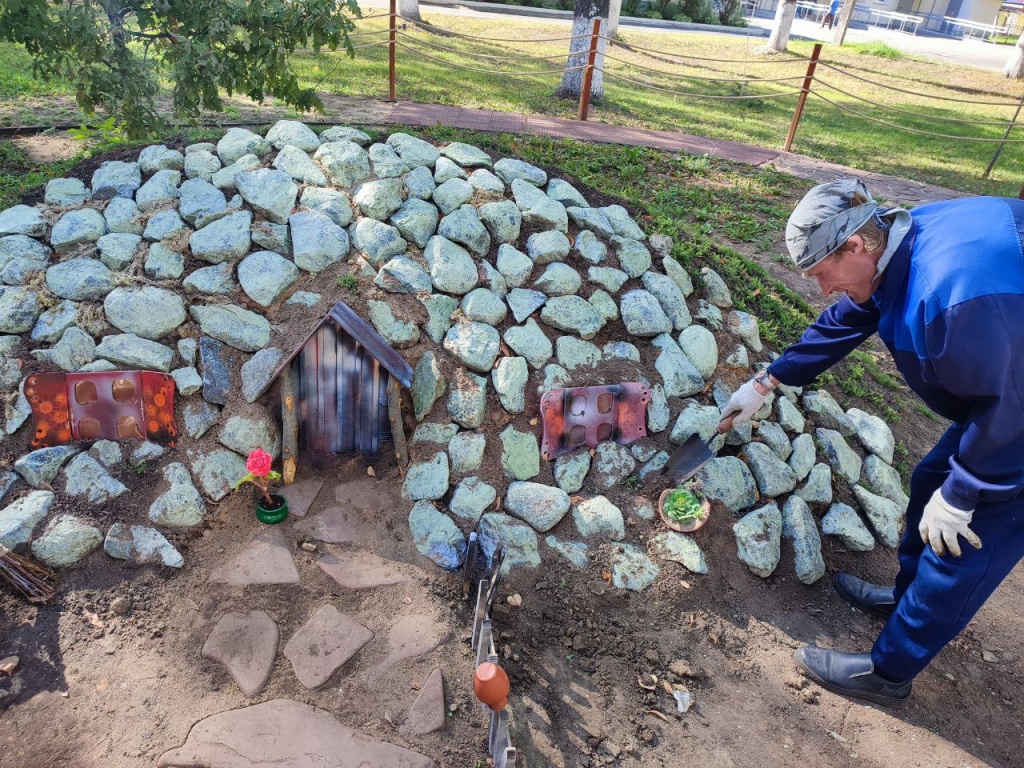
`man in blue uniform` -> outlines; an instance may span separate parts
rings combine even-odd
[[[806,385],[877,331],[906,381],[929,407],[954,423],[914,471],[895,587],[874,586],[849,574],[837,574],[832,581],[840,595],[857,607],[887,620],[870,653],[850,654],[808,646],[798,649],[795,660],[803,673],[828,690],[887,706],[902,706],[910,696],[913,680],[965,626],[1024,555],[1024,232],[1024,200],[976,197],[924,205],[912,211],[880,208],[859,180],[848,179],[814,187],[795,208],[786,230],[787,247],[798,268],[817,279],[824,294],[840,292],[844,295],[767,369],[736,391],[723,413],[741,423],[751,417],[775,384]]]

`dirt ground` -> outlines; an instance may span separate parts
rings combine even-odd
[[[699,577],[672,563],[663,563],[660,578],[642,594],[615,590],[604,577],[612,545],[596,551],[585,571],[551,559],[536,571],[515,570],[504,580],[494,612],[497,642],[512,684],[513,740],[524,766],[725,766],[1022,767],[1024,669],[1020,640],[1024,633],[1024,569],[1018,568],[962,635],[918,678],[911,704],[899,714],[850,702],[802,680],[791,661],[794,648],[809,642],[848,651],[867,651],[881,626],[837,599],[826,579],[808,588],[793,577],[793,550],[784,539],[781,565],[767,581],[756,577],[737,559],[732,514],[720,507],[696,535],[711,572]],[[362,548],[424,569],[414,585],[354,593],[341,589],[315,565],[319,554],[300,551],[301,536],[282,526],[293,547],[303,586],[259,588],[260,605],[280,624],[282,643],[326,600],[344,611],[385,621],[410,600],[446,622],[451,639],[430,658],[445,671],[447,703],[455,705],[444,733],[409,739],[392,725],[429,669],[414,663],[368,682],[381,654],[358,660],[313,692],[299,687],[280,653],[268,688],[252,701],[243,696],[220,665],[201,658],[200,650],[216,619],[230,607],[252,603],[256,590],[212,589],[209,572],[239,552],[258,531],[247,496],[233,495],[214,505],[201,529],[172,538],[187,562],[183,571],[125,564],[97,552],[64,574],[62,593],[52,605],[32,607],[0,589],[0,656],[19,655],[21,665],[10,679],[0,677],[0,768],[139,768],[153,765],[164,751],[182,745],[193,723],[210,714],[283,696],[323,707],[351,728],[424,752],[446,768],[481,768],[486,765],[486,721],[471,699],[471,603],[461,599],[456,576],[430,565],[413,547],[395,459],[382,455],[368,476],[366,459],[355,457],[303,461],[298,477],[326,480],[311,513],[337,503],[347,509]],[[852,553],[823,536],[823,554],[829,571],[847,570],[878,583],[890,582],[898,567],[892,550]],[[911,413],[893,428],[916,461],[930,446],[943,427]],[[143,476],[130,482],[136,502],[107,512],[128,522],[146,514],[139,500],[156,478]],[[758,260],[820,307],[817,287],[766,258]],[[690,713],[678,716],[660,681],[685,684],[696,702]],[[626,541],[644,544],[657,530],[654,523],[629,518]],[[290,329],[282,347],[302,339],[308,325],[286,315],[273,319]],[[638,493],[655,499],[660,485],[609,491],[613,504]],[[500,470],[490,445],[481,477]],[[525,430],[536,394],[514,423]],[[653,673],[660,683],[652,693],[638,684]],[[6,457],[26,452],[21,444],[3,446]],[[343,553],[346,545],[320,545],[323,551]],[[518,609],[505,601],[513,593],[523,597]],[[353,291],[337,296],[360,306]],[[396,315],[419,310],[396,304]],[[212,431],[198,447],[213,447]],[[840,397],[844,405],[872,406]],[[537,479],[551,481],[550,467]]]

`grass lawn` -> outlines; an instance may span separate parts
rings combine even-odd
[[[1017,196],[1024,170],[1024,145],[1007,145],[990,181],[980,179],[996,147],[995,143],[930,137],[898,130],[868,119],[881,120],[912,129],[972,138],[1000,138],[1016,107],[937,100],[942,97],[974,101],[1005,102],[1020,98],[1024,85],[991,72],[911,58],[885,45],[871,43],[841,48],[825,46],[816,76],[852,95],[843,95],[817,82],[811,87],[857,115],[810,97],[792,149],[815,158],[972,192]],[[805,62],[784,63],[793,56],[766,56],[757,52],[764,39],[700,34],[659,34],[619,28],[620,41],[635,49],[614,48],[607,66],[609,73],[683,93],[662,92],[608,77],[604,97],[590,108],[591,119],[608,123],[672,130],[781,149],[796,103],[796,96],[759,100],[714,100],[697,96],[736,96],[779,93],[799,88],[800,81],[746,84],[736,81],[706,82],[682,77],[786,78],[805,74]],[[397,50],[399,99],[575,117],[577,104],[553,98],[560,74],[527,74],[559,68],[557,60],[526,60],[524,56],[565,55],[568,43],[525,44],[518,41],[562,36],[569,28],[515,18],[503,19],[497,31],[490,20],[430,15],[425,18],[462,35],[498,36],[517,41],[486,43],[433,36],[409,27],[400,41],[418,50]],[[307,82],[321,81],[322,90],[350,96],[379,96],[386,93],[387,49],[361,49],[355,61],[343,61],[341,54],[301,57],[299,65]],[[514,76],[455,69],[456,65],[516,72]],[[791,54],[809,57],[813,44],[793,42]],[[758,62],[728,64],[681,58],[700,57]],[[384,19],[361,23],[360,29],[384,29]],[[965,126],[951,120],[987,120],[995,125]],[[673,56],[644,54],[640,48],[671,52]],[[484,60],[482,55],[511,56],[511,61]],[[447,46],[455,51],[435,50],[425,43]],[[895,88],[927,94],[914,97]],[[826,63],[842,68],[843,74],[827,67]],[[640,67],[656,69],[668,74],[655,74]],[[894,113],[891,107],[919,114]],[[866,104],[857,97],[877,102],[880,106]],[[1024,138],[1024,130],[1010,137]]]
[[[838,49],[826,45],[817,76],[851,95],[843,95],[817,82],[813,88],[841,106],[836,107],[811,96],[793,147],[794,151],[828,161],[977,193],[1017,195],[1024,172],[1024,146],[1008,144],[990,180],[980,178],[996,147],[969,138],[1000,138],[1015,108],[940,100],[936,97],[995,102],[1019,99],[1024,87],[993,72],[914,59],[882,44],[868,43]],[[611,50],[604,96],[591,107],[591,119],[607,123],[665,129],[781,149],[797,98],[791,95],[765,100],[718,100],[703,98],[775,94],[798,89],[805,62],[785,62],[793,56],[767,56],[756,52],[765,39],[681,33],[661,34],[619,28],[621,45]],[[566,37],[570,25],[545,23],[517,16],[499,20],[434,15],[424,8],[425,19],[460,35],[497,36],[505,41],[487,42],[432,35],[407,25],[398,41],[416,49],[398,48],[398,98],[404,100],[574,117],[577,104],[554,98],[568,41],[529,43],[524,41]],[[387,48],[359,49],[354,61],[339,53],[300,53],[295,61],[303,83],[330,94],[382,98],[387,92]],[[0,121],[29,124],[33,106],[70,94],[62,83],[42,84],[31,79],[29,57],[11,46],[0,44]],[[871,119],[962,138],[936,138],[901,131]],[[374,19],[359,23],[360,31],[384,33],[387,19]],[[740,80],[748,78],[799,78],[794,81],[746,84]],[[792,42],[791,54],[808,57],[811,43]],[[993,125],[964,127],[954,120],[987,120]],[[695,61],[692,57],[737,60],[733,63]],[[373,34],[353,40],[361,44],[383,39]],[[613,75],[645,83],[660,90],[614,79]],[[655,49],[671,55],[644,53],[640,48]],[[563,61],[530,58],[561,55]],[[920,92],[924,97],[903,93],[894,88]],[[727,78],[710,83],[693,78]],[[917,114],[893,113],[893,107]],[[1010,136],[1024,138],[1024,130]]]

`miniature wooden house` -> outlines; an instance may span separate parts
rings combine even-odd
[[[289,462],[294,466],[294,452],[299,449],[320,453],[379,453],[382,444],[392,439],[392,426],[398,415],[398,384],[410,388],[413,375],[412,368],[372,327],[343,302],[338,302],[313,330],[278,367],[263,391],[277,379],[281,380],[284,438],[285,482],[289,481]],[[389,411],[389,393],[395,400]],[[404,442],[404,436],[395,436]]]

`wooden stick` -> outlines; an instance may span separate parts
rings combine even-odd
[[[813,47],[807,70],[798,101],[784,144],[784,151],[790,152],[807,98],[810,91],[816,66],[819,59],[822,47],[822,43],[816,43]]]
[[[396,51],[396,19],[397,15],[396,0],[390,0],[389,7],[389,41],[388,56],[389,68],[388,72],[389,84],[388,102],[396,102],[396,65],[395,61]]]
[[[593,26],[588,61],[584,74],[580,97],[580,101],[578,111],[578,120],[586,122],[588,113],[591,94],[592,80],[598,48],[599,35],[601,19],[602,18],[598,17],[593,20]]]
[[[36,603],[46,602],[55,595],[59,584],[59,578],[55,572],[30,559],[15,554],[0,544],[0,576],[14,587],[31,602]]]
[[[295,395],[295,384],[291,366],[287,366],[279,377],[281,383],[282,441],[283,465],[283,484],[293,484],[297,467],[299,427],[297,417],[297,399]]]
[[[404,470],[409,462],[408,448],[401,416],[401,392],[398,382],[393,376],[389,376],[389,380],[387,386],[389,419],[391,427],[396,456],[400,472],[404,475]]]

